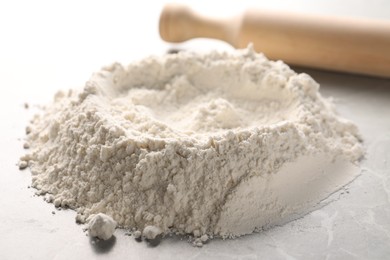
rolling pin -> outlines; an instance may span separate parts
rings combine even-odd
[[[177,43],[200,37],[212,38],[222,40],[237,48],[245,48],[252,42],[256,51],[262,52],[269,58],[275,60],[282,60],[288,64],[337,71],[390,78],[390,20],[375,20],[305,15],[248,9],[243,15],[227,19],[220,20],[204,17],[195,13],[187,7],[179,4],[167,4],[161,14],[159,28],[160,34],[163,40]]]

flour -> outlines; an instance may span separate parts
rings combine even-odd
[[[117,224],[111,217],[101,213],[95,215],[91,215],[88,220],[88,232],[90,236],[99,238],[105,240],[107,240],[111,238],[115,230]]]
[[[145,238],[150,239],[154,239],[163,232],[162,231],[160,228],[159,228],[155,226],[146,226],[143,231],[142,234],[143,234]]]
[[[354,178],[352,163],[357,162],[364,155],[356,126],[337,115],[331,102],[320,96],[318,84],[307,74],[297,74],[281,61],[270,61],[250,48],[229,53],[196,54],[188,52],[148,58],[125,67],[119,64],[114,64],[93,75],[82,90],[73,90],[58,93],[53,103],[45,109],[43,115],[34,117],[27,139],[32,151],[21,159],[27,162],[32,172],[32,184],[41,194],[50,193],[56,206],[77,209],[77,220],[84,223],[91,214],[104,213],[112,217],[119,226],[136,230],[135,234],[150,237],[173,232],[194,235],[197,246],[214,236],[226,237],[243,235],[287,220],[309,209]]]

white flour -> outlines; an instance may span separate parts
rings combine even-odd
[[[363,152],[355,125],[337,115],[332,104],[319,95],[319,85],[306,74],[297,74],[281,61],[273,62],[249,48],[229,53],[194,54],[187,52],[159,57],[151,57],[123,68],[119,63],[108,67],[95,74],[81,91],[58,92],[53,104],[46,108],[43,115],[34,119],[28,137],[31,153],[21,159],[28,161],[33,177],[33,186],[43,193],[51,193],[56,206],[75,208],[78,213],[77,219],[83,223],[90,214],[104,213],[112,217],[120,226],[143,231],[145,237],[152,238],[161,233],[175,232],[193,234],[197,245],[207,240],[209,236],[235,236],[249,233],[289,219],[302,213],[353,179],[352,166],[342,162],[356,162],[362,157]]]
[[[97,213],[99,214],[91,215],[88,219],[88,232],[90,236],[100,238],[100,239],[107,240],[111,238],[115,230],[117,224],[111,217],[101,213]]]

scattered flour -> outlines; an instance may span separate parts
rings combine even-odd
[[[42,115],[34,117],[27,139],[32,151],[22,158],[32,170],[32,184],[41,194],[50,193],[56,206],[74,208],[78,213],[77,219],[83,223],[93,213],[99,218],[93,224],[102,219],[100,213],[109,214],[121,227],[143,230],[143,236],[153,238],[158,235],[172,232],[194,235],[197,246],[214,236],[231,237],[250,233],[295,217],[315,205],[357,176],[353,165],[364,155],[356,126],[337,115],[331,102],[320,96],[318,84],[307,74],[297,74],[281,61],[270,61],[250,48],[229,53],[198,54],[187,52],[150,58],[131,64],[126,68],[117,63],[107,67],[92,76],[83,89],[57,93],[53,104],[47,107]],[[92,228],[91,234],[106,238],[109,234]]]
[[[88,220],[88,232],[90,236],[99,238],[105,240],[107,240],[111,238],[114,232],[117,225],[117,224],[111,217],[101,213],[95,215],[91,215]]]

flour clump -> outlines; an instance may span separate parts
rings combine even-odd
[[[309,75],[296,73],[281,61],[271,61],[249,48],[228,53],[211,52],[206,54],[186,52],[148,58],[125,67],[116,63],[94,74],[83,89],[57,93],[53,104],[44,109],[43,114],[34,118],[28,136],[31,152],[23,158],[31,169],[33,186],[43,194],[52,194],[55,205],[77,209],[79,221],[84,222],[93,214],[103,213],[112,217],[121,227],[142,230],[148,238],[170,233],[191,234],[201,243],[214,236],[238,236],[272,226],[304,211],[347,183],[355,176],[349,170],[364,155],[356,125],[337,115],[331,102],[320,95],[319,86]],[[343,170],[325,169],[330,165]]]
[[[105,214],[99,213],[95,215],[91,215],[88,220],[88,232],[90,236],[99,238],[105,240],[107,240],[111,238],[115,230],[117,223],[109,216]]]
[[[145,238],[150,239],[154,239],[163,232],[162,231],[160,228],[159,228],[155,226],[146,226],[142,232]]]

